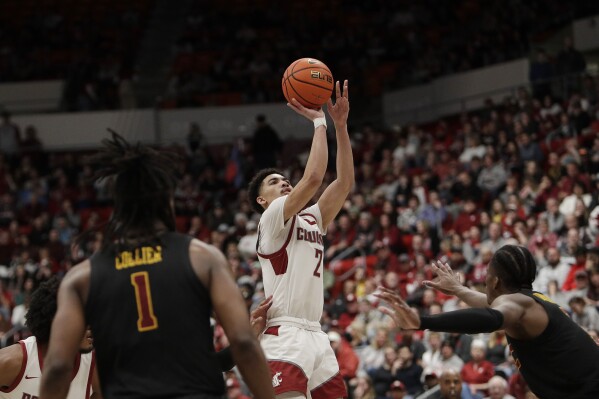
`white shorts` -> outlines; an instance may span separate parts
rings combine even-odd
[[[268,321],[268,326],[261,338],[261,344],[269,364],[271,371],[273,387],[277,395],[287,392],[296,391],[303,393],[308,397],[308,391],[313,399],[347,398],[347,392],[345,384],[339,373],[339,368],[337,360],[329,342],[328,336],[320,328],[319,323],[302,323],[299,319],[285,318],[276,318]]]

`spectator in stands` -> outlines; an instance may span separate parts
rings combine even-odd
[[[571,36],[564,37],[564,46],[557,56],[556,63],[557,75],[562,78],[562,88],[564,96],[568,96],[570,93],[578,88],[579,73],[580,74],[586,70],[586,61],[582,53],[574,48]]]
[[[546,96],[551,94],[551,80],[553,77],[553,67],[548,58],[547,54],[544,49],[538,49],[535,61],[531,63],[529,73],[529,79],[533,86],[533,97],[540,100]]]
[[[278,159],[283,148],[283,143],[274,128],[268,123],[265,115],[261,114],[256,116],[256,126],[253,133],[252,146],[255,164],[257,169],[261,169],[271,167],[276,167],[278,164]]]
[[[399,347],[398,354],[397,365],[395,374],[395,378],[403,383],[405,391],[411,396],[415,396],[419,394],[424,390],[421,381],[421,377],[423,370],[421,366],[414,362],[414,356],[409,345],[403,344]]]
[[[544,157],[541,149],[537,142],[532,140],[530,134],[524,132],[518,135],[518,142],[519,154],[521,161],[525,162],[528,161],[533,161],[538,163],[542,162]]]
[[[0,127],[0,152],[4,154],[8,159],[9,163],[14,165],[20,152],[20,127],[11,120],[11,114],[7,111],[3,111],[0,115],[1,120]]]
[[[507,393],[508,391],[508,383],[503,377],[496,375],[491,378],[488,382],[488,386],[489,396],[485,397],[485,399],[516,399],[515,397]]]
[[[592,330],[599,331],[599,312],[596,307],[591,305],[587,305],[587,304],[583,297],[575,296],[570,299],[568,303],[572,312],[572,318],[576,323],[582,327],[587,330]]]
[[[480,219],[480,215],[478,211],[477,206],[474,199],[469,196],[467,196],[463,203],[461,212],[458,215],[454,222],[453,229],[457,234],[461,235],[466,232],[470,230],[471,227],[475,226],[479,223]]]
[[[442,334],[437,332],[428,332],[427,343],[428,350],[422,355],[422,360],[421,365],[424,370],[432,371],[440,375],[441,368],[442,365],[441,361],[442,357],[441,352]]]
[[[376,399],[385,399],[389,386],[393,381],[397,366],[396,362],[397,358],[397,351],[391,346],[385,347],[385,359],[382,365],[376,369],[372,369],[369,373],[370,377],[371,377],[376,394]]]
[[[350,344],[336,331],[330,331],[328,334],[329,340],[339,364],[340,369],[339,372],[346,383],[353,378],[356,377],[356,373],[359,365],[359,359]]]
[[[381,328],[376,331],[375,335],[368,346],[361,350],[359,354],[360,360],[360,367],[364,372],[369,372],[382,366],[385,360],[385,349],[393,344],[392,343],[389,337],[389,330]]]
[[[472,340],[471,349],[471,354],[472,360],[464,364],[464,366],[461,371],[461,376],[463,381],[468,384],[473,395],[485,396],[483,395],[490,390],[488,383],[495,373],[495,366],[490,362],[486,360],[486,347],[485,342],[479,339]]]
[[[536,279],[533,282],[533,289],[542,293],[548,293],[548,285],[549,281],[554,280],[557,282],[558,287],[562,287],[570,270],[570,265],[562,261],[562,258],[558,249],[554,247],[551,247],[547,249],[545,257],[546,264],[539,263],[539,268]]]
[[[408,200],[408,204],[407,208],[403,209],[399,214],[397,224],[401,231],[408,234],[416,232],[416,224],[418,220],[418,216],[420,212],[421,207],[420,200],[416,195],[411,195]]]
[[[375,399],[376,395],[372,382],[371,378],[367,375],[360,375],[354,380],[350,381],[350,388],[352,392],[353,399]]]
[[[558,234],[563,229],[564,223],[564,216],[559,210],[559,201],[555,198],[548,198],[546,205],[546,212],[542,215],[547,219],[549,226],[549,230],[554,233]]]
[[[483,159],[484,166],[478,175],[477,182],[478,186],[492,197],[496,197],[500,188],[504,185],[507,179],[507,173],[502,163],[495,160],[493,154],[486,154]]]
[[[452,342],[446,339],[443,342],[441,346],[441,368],[444,369],[451,368],[459,370],[463,369],[464,361],[455,354],[455,349]]]

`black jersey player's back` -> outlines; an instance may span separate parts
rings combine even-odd
[[[521,293],[530,297],[543,306],[547,314],[549,321],[545,331],[539,336],[531,340],[517,340],[508,336],[508,340],[516,363],[528,384],[540,398],[599,398],[599,368],[597,362],[599,358],[599,348],[590,335],[581,328],[556,304],[552,302],[544,295],[528,290],[522,290]],[[565,346],[567,351],[561,350]]]
[[[215,363],[210,322],[211,306],[208,292],[195,275],[189,260],[189,246],[192,238],[175,233],[164,233],[159,246],[143,245],[133,247],[129,250],[119,252],[109,249],[98,253],[91,258],[91,276],[89,296],[86,307],[86,319],[90,321],[98,356],[98,366],[106,397],[164,397],[177,391],[177,397],[201,393],[220,396],[225,392],[221,372],[211,365]],[[160,362],[169,358],[176,361]]]
[[[133,145],[114,132],[112,138],[103,142],[103,149],[90,160],[99,179],[111,179],[114,210],[107,223],[101,226],[101,248],[95,255],[73,267],[62,280],[58,295],[58,308],[54,319],[41,382],[40,397],[47,399],[65,399],[68,392],[73,359],[76,354],[87,323],[92,326],[98,355],[98,368],[103,396],[109,398],[199,398],[222,397],[224,384],[215,359],[209,316],[213,307],[229,340],[233,358],[256,399],[270,399],[274,397],[269,370],[263,353],[250,325],[246,307],[223,254],[215,247],[176,233],[173,195],[178,162],[173,154],[137,143]]]

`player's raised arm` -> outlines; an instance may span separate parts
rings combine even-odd
[[[58,294],[56,315],[53,321],[48,349],[45,360],[40,390],[40,398],[49,399],[64,399],[68,394],[73,371],[73,360],[79,352],[80,344],[85,332],[86,326],[84,311],[84,301],[83,297],[84,285],[89,285],[90,267],[89,261],[85,261],[67,273],[59,288]]]
[[[270,399],[275,398],[271,383],[270,371],[267,365],[265,356],[250,324],[248,312],[240,292],[231,275],[225,257],[216,248],[194,240],[190,246],[190,257],[194,270],[204,285],[208,289],[213,307],[226,333],[235,362],[253,394],[256,399]]]
[[[322,225],[327,226],[336,216],[342,207],[347,197],[355,182],[353,158],[352,150],[347,127],[347,121],[350,107],[349,104],[349,94],[348,81],[344,80],[342,91],[338,80],[336,83],[336,100],[334,105],[330,99],[327,104],[327,111],[333,120],[335,125],[337,146],[336,167],[337,177],[326,189],[318,201],[319,206],[322,218]]]
[[[302,177],[291,192],[285,202],[284,209],[284,220],[286,221],[305,207],[315,194],[321,185],[326,171],[328,160],[328,154],[326,130],[326,122],[324,113],[322,109],[317,110],[304,107],[297,100],[292,99],[288,106],[298,113],[314,123],[314,135],[309,155],[304,173]]]

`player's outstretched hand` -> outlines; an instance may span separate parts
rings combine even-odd
[[[294,97],[287,105],[297,113],[303,116],[309,120],[313,121],[318,118],[325,117],[324,111],[320,108],[318,109],[314,109],[305,107],[301,104]]]
[[[338,80],[336,83],[336,94],[335,105],[329,97],[327,104],[327,110],[329,114],[333,120],[336,126],[348,123],[347,122],[350,107],[349,100],[349,91],[348,80],[344,80],[342,91]]]
[[[272,300],[273,298],[272,295],[263,300],[251,313],[250,322],[252,328],[257,338],[262,334],[266,327],[267,312],[273,304]]]
[[[450,265],[439,260],[431,263],[432,269],[436,276],[433,280],[427,280],[423,281],[423,285],[433,288],[447,295],[456,295],[457,291],[462,287],[462,284],[458,274],[453,272]]]
[[[380,306],[378,309],[392,318],[396,326],[405,330],[409,330],[418,329],[420,326],[420,318],[417,311],[409,307],[405,301],[401,297],[401,296],[394,291],[383,287],[378,287],[377,291],[374,295],[387,303],[390,307]]]

